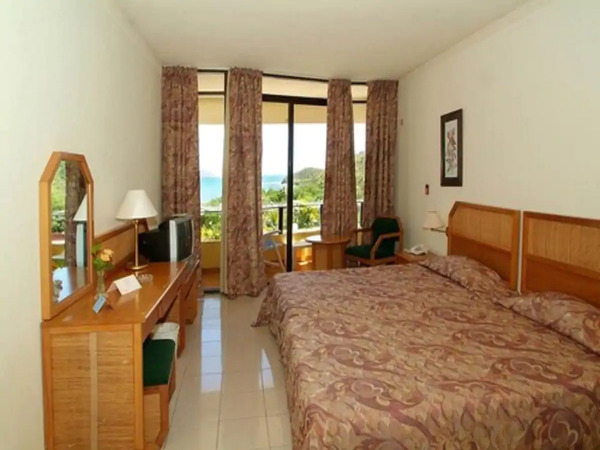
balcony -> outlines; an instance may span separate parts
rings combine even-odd
[[[300,235],[303,240],[307,235],[317,234],[320,230],[323,206],[323,203],[299,203],[293,205],[293,222],[294,226],[293,231],[295,235]],[[208,207],[203,207],[201,211],[201,220],[202,226],[201,230],[203,242],[220,241],[221,237],[221,232],[222,212],[221,207],[212,208]],[[263,206],[262,212],[264,233],[278,231],[280,235],[285,235],[285,225],[287,221],[287,206],[283,204]],[[358,215],[357,216],[357,225],[361,222],[362,218],[363,202],[359,201],[357,204]],[[294,242],[298,240],[294,235]]]
[[[293,214],[294,270],[310,270],[312,258],[310,246],[305,245],[306,237],[319,234],[320,230],[323,204],[319,202],[313,203],[298,203],[293,206]],[[220,246],[221,234],[222,212],[220,207],[212,208],[203,207],[201,211],[202,257],[202,267],[205,274],[204,285],[211,287],[219,287],[214,285],[218,280],[218,272],[220,265],[221,250]],[[287,207],[283,204],[263,206],[262,212],[264,233],[275,231],[279,233],[276,240],[285,244],[287,240],[286,224],[287,220]],[[363,201],[358,202],[357,226],[362,221]],[[282,256],[285,261],[285,250],[282,250]]]

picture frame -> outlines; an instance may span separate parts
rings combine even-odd
[[[441,116],[440,126],[441,142],[441,186],[450,186],[459,187],[463,185],[463,138],[462,115],[462,109],[460,109]]]

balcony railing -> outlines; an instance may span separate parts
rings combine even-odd
[[[299,203],[293,205],[293,222],[296,226],[293,231],[316,229],[320,228],[323,209],[323,203]],[[212,209],[210,208],[201,208],[202,238],[203,241],[217,241],[221,239],[221,222],[222,212],[220,207]],[[282,234],[284,233],[287,220],[287,206],[279,204],[277,205],[267,205],[262,207],[263,229],[264,232],[268,232],[277,231]],[[357,220],[357,225],[361,223],[363,212],[363,200],[356,203],[358,207]]]

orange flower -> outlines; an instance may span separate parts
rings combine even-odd
[[[103,249],[98,256],[99,256],[100,259],[105,262],[110,262],[112,259],[114,253],[112,250],[108,249]]]

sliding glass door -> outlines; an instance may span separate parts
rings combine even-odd
[[[285,245],[279,249],[288,271],[310,268],[310,248],[306,248],[305,238],[320,233],[325,176],[327,104],[327,82],[319,80],[299,79],[281,76],[269,75],[263,77],[263,137],[262,171],[263,233],[275,232],[277,242]],[[205,275],[204,286],[218,288],[222,215],[222,176],[225,130],[225,102],[226,76],[224,72],[207,71],[199,73],[199,142],[201,181],[203,271]],[[354,105],[357,195],[359,210],[358,225],[360,217],[364,179],[365,119],[366,86],[361,84],[351,86]],[[211,274],[213,281],[207,280]]]
[[[305,263],[301,256],[304,237],[319,233],[322,202],[323,198],[326,138],[326,100],[273,95],[263,95],[263,156],[262,160],[263,176],[263,232],[279,231],[279,241],[285,244],[286,271],[298,270]]]
[[[320,233],[322,206],[324,194],[326,146],[326,126],[327,110],[326,105],[293,104],[294,111],[293,170],[294,174],[293,183],[293,230],[294,234],[293,255],[295,259],[294,270],[310,269],[312,265],[311,249],[306,241],[306,237]]]
[[[263,234],[273,234],[276,245],[265,258],[277,261],[285,259],[286,251],[282,247],[286,242],[288,234],[287,221],[287,189],[289,126],[288,105],[283,103],[269,102],[263,102],[262,155],[262,204]],[[278,252],[278,256],[271,253]]]
[[[218,290],[220,277],[220,251],[222,231],[223,170],[223,165],[225,130],[225,85],[226,75],[222,72],[200,72],[198,76],[199,95],[198,100],[198,121],[200,178],[201,212],[202,282],[204,290]]]
[[[357,201],[357,211],[358,215],[357,220],[358,227],[361,227],[362,217],[362,211],[364,199],[365,166],[366,158],[366,103],[353,103],[354,137],[355,163],[356,193]],[[363,93],[366,97],[366,88]]]

